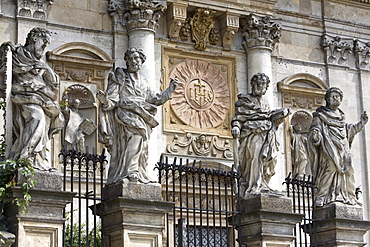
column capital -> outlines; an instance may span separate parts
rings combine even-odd
[[[348,54],[352,53],[353,49],[353,39],[351,38],[345,38],[335,35],[331,35],[326,33],[322,35],[321,45],[324,50],[326,54],[326,62],[330,64],[335,64],[348,66],[348,59],[347,61]]]
[[[166,10],[167,6],[166,0],[126,0],[128,1],[120,0],[108,0],[108,11],[115,21],[125,26],[128,32],[139,29],[143,30],[144,29],[155,32],[159,26],[158,22],[160,18],[162,13]]]
[[[356,39],[352,42],[354,42],[354,50],[356,62],[356,67],[359,69],[369,69],[370,47],[370,42],[365,42],[358,39]]]
[[[281,34],[281,28],[282,28],[281,24],[276,22],[272,20],[270,16],[258,16],[254,14],[250,14],[248,17],[240,19],[240,25],[243,35],[244,39],[243,43],[242,43],[246,51],[252,48],[261,47],[273,49],[275,44],[279,41]]]
[[[17,0],[17,14],[18,16],[27,17],[31,17],[37,19],[41,19],[43,20],[47,18],[47,10],[49,6],[53,4],[54,0],[37,0],[39,1],[31,0]]]

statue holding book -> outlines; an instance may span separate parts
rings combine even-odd
[[[241,196],[245,198],[250,194],[268,193],[273,191],[268,185],[271,178],[275,173],[275,168],[278,146],[276,138],[276,132],[279,125],[283,122],[284,118],[290,114],[289,108],[283,108],[270,111],[268,103],[264,97],[270,82],[269,77],[262,73],[258,73],[251,78],[252,93],[248,94],[238,94],[238,100],[235,104],[235,115],[232,120],[232,134],[235,139],[234,141],[238,144],[235,160],[235,163],[239,165],[242,174],[241,189]]]

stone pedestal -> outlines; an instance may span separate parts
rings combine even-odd
[[[128,182],[104,187],[103,198],[104,200],[103,207],[102,223],[104,239],[104,246],[111,247],[119,246],[130,247],[140,247],[163,246],[164,242],[162,238],[162,234],[165,227],[165,214],[173,210],[174,204],[169,202],[162,202],[162,192],[160,184],[146,184],[132,183]]]
[[[324,246],[328,247],[341,246],[363,246],[366,244],[363,239],[364,234],[370,229],[370,221],[363,221],[363,209],[359,206],[352,206],[339,203],[332,203],[321,208],[316,208],[317,228],[316,233],[317,246]]]
[[[21,214],[20,215],[18,206],[14,204],[7,204],[4,209],[4,213],[8,224],[9,233],[10,232],[16,235],[14,247],[29,247],[33,246],[42,247],[63,247],[63,227],[65,220],[63,216],[63,211],[66,205],[71,202],[75,193],[61,191],[62,187],[62,176],[57,173],[43,172],[36,172],[34,179],[36,180],[37,184],[30,192],[32,199],[25,213]],[[18,198],[23,197],[23,189],[20,187],[13,187],[13,197]],[[19,181],[25,178],[20,177]]]
[[[295,238],[293,234],[293,230],[297,223],[301,221],[304,215],[300,214],[292,213],[292,203],[291,199],[283,196],[277,196],[269,194],[261,194],[259,195],[252,196],[246,199],[241,199],[241,224],[238,229],[240,238],[243,244],[247,244],[250,247],[280,247],[293,246],[293,241]]]
[[[10,247],[15,241],[15,235],[6,231],[0,231],[0,247]]]

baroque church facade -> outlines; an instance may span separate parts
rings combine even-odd
[[[277,138],[280,145],[275,173],[270,182],[271,187],[284,190],[282,183],[289,173],[294,171],[294,157],[291,143],[294,126],[299,126],[302,136],[306,135],[316,108],[325,104],[324,98],[325,92],[329,87],[339,87],[344,93],[341,109],[346,113],[346,122],[358,122],[363,111],[370,110],[370,88],[367,84],[370,79],[370,2],[366,0],[211,0],[198,1],[190,0],[39,0],[2,0],[0,6],[0,42],[12,41],[16,44],[23,43],[32,27],[44,27],[52,33],[51,40],[45,59],[61,79],[59,101],[81,99],[79,116],[91,120],[84,137],[86,145],[102,151],[97,129],[99,106],[96,93],[107,88],[107,75],[117,67],[125,67],[124,54],[129,47],[135,46],[143,50],[147,58],[142,69],[142,78],[156,91],[167,89],[170,78],[178,78],[179,84],[172,98],[155,115],[160,123],[153,131],[149,145],[149,172],[162,155],[214,161],[230,167],[233,163],[233,138],[231,134],[231,120],[234,115],[234,104],[239,93],[248,93],[251,89],[249,81],[255,73],[265,73],[271,80],[266,95],[271,108],[290,107],[291,114],[277,131]],[[356,185],[362,192],[359,200],[363,205],[365,221],[370,219],[370,169],[368,165],[370,140],[368,126],[353,140],[352,149]],[[54,137],[50,145],[49,159],[57,169],[60,165],[58,154],[65,140],[63,132]],[[304,170],[305,175],[311,175],[309,165]],[[363,242],[370,243],[370,237],[367,233]]]

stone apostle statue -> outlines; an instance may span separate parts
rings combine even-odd
[[[157,111],[157,107],[172,98],[172,94],[175,90],[178,83],[178,79],[172,79],[168,88],[160,93],[155,93],[151,91],[145,81],[140,76],[139,71],[146,58],[142,50],[132,46],[125,54],[127,69],[117,68],[114,73],[110,73],[106,92],[100,91],[97,93],[97,97],[101,103],[100,111],[99,141],[106,145],[111,156],[107,184],[111,184],[128,180],[134,182],[149,183],[149,178],[146,170],[148,163],[148,143],[152,128],[156,127],[158,124],[154,117]]]
[[[240,144],[238,150],[239,159],[234,163],[239,163],[241,174],[242,172],[241,191],[241,196],[245,198],[250,194],[258,194],[262,192],[273,192],[268,185],[270,179],[275,173],[275,168],[278,144],[276,138],[276,130],[283,120],[290,112],[288,108],[283,108],[270,111],[268,103],[264,97],[270,82],[269,77],[262,73],[258,73],[251,78],[252,93],[248,94],[238,94],[238,100],[235,104],[235,115],[232,120],[232,134],[236,142],[239,137]]]
[[[25,45],[15,45],[10,42],[2,44],[2,48],[7,45],[12,47],[12,77],[11,100],[13,104],[13,140],[8,158],[16,160],[29,157],[33,163],[33,167],[39,170],[54,170],[46,160],[46,144],[56,132],[63,128],[64,122],[64,118],[57,101],[59,90],[59,76],[41,59],[47,46],[50,42],[51,36],[50,32],[43,28],[33,28],[28,34]]]
[[[306,169],[308,164],[307,140],[307,139],[302,132],[302,128],[300,125],[296,124],[296,125],[291,126],[291,154],[292,158],[293,176],[298,175],[299,178],[302,179],[306,173]]]
[[[353,205],[357,203],[355,194],[354,175],[354,170],[352,166],[352,159],[350,151],[351,144],[355,135],[362,130],[364,126],[368,121],[368,117],[365,111],[362,113],[360,122],[353,124],[345,124],[345,114],[339,109],[343,96],[343,92],[338,88],[333,87],[327,90],[325,97],[326,102],[326,106],[319,107],[313,115],[313,120],[308,135],[308,143],[310,147],[310,160],[312,167],[312,173],[315,177],[318,190],[316,194],[316,206],[323,206],[332,202],[340,202]]]

